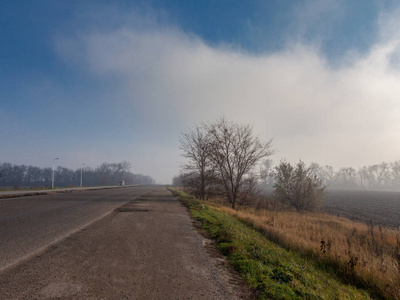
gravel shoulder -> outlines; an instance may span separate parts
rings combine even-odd
[[[107,216],[52,246],[40,255],[34,257],[27,261],[0,273],[0,294],[6,299],[168,299],[249,299],[249,293],[237,277],[229,272],[223,259],[213,252],[211,242],[198,233],[185,209],[163,186],[159,189],[123,205]]]

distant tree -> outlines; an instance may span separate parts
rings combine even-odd
[[[105,162],[98,166],[95,171],[98,175],[100,179],[100,185],[106,185],[111,184],[112,180],[112,169],[111,164]]]
[[[70,169],[60,166],[58,166],[55,172],[55,181],[58,187],[59,186],[65,186],[63,187],[69,186],[73,186],[74,184],[74,171]]]
[[[309,167],[308,167],[301,161],[295,166],[293,166],[289,163],[285,161],[281,161],[279,165],[275,167],[274,178],[275,176],[274,193],[277,200],[290,205],[298,211],[311,211],[317,209],[321,203],[323,199],[326,187],[318,177],[313,174],[313,170]]]
[[[181,167],[181,173],[180,178],[183,185],[191,189],[191,193],[203,200],[207,200],[209,196],[214,183],[214,166],[210,158],[211,136],[210,134],[204,126],[201,127],[197,126],[194,129],[181,134],[180,143],[180,148],[183,152],[182,156],[186,159],[184,164]]]
[[[272,186],[273,184],[273,178],[271,175],[271,171],[273,163],[274,162],[270,159],[266,159],[264,160],[263,160],[261,165],[260,168],[260,178],[262,183],[267,186]]]
[[[399,188],[400,186],[400,161],[396,161],[390,164],[391,172],[392,187],[397,188]]]
[[[15,186],[19,186],[23,185],[24,181],[25,173],[27,169],[27,166],[25,165],[13,165],[12,171],[14,183]]]
[[[351,167],[343,167],[337,172],[336,177],[336,184],[342,187],[348,188],[355,187],[357,186],[358,182],[358,178],[357,173],[355,169]]]
[[[225,196],[233,209],[237,209],[255,194],[259,176],[256,175],[255,169],[258,165],[260,160],[272,154],[272,141],[262,142],[253,135],[252,128],[247,125],[241,125],[231,122],[229,122],[222,118],[217,122],[207,126],[208,132],[210,136],[210,142],[209,153],[211,162],[214,167],[216,182],[219,192]]]
[[[130,163],[126,161],[122,161],[122,162],[116,164],[116,168],[115,172],[116,176],[120,178],[119,180],[123,180],[126,175],[128,174],[130,169],[131,169],[131,165]]]
[[[0,166],[0,172],[2,173],[2,177],[1,184],[4,186],[9,186],[14,185],[13,170],[12,165],[9,163],[2,163]]]
[[[26,174],[25,180],[27,184],[25,185],[36,186],[40,186],[44,185],[43,180],[43,176],[42,171],[39,167],[29,166],[28,166]]]
[[[327,179],[326,172],[325,168],[319,165],[318,163],[312,162],[309,167],[313,175],[314,175],[321,179],[324,183],[325,184],[327,184]]]
[[[364,165],[364,167],[360,167],[357,172],[357,173],[359,180],[359,184],[361,188],[367,188],[368,186],[368,174],[367,169]]]
[[[389,164],[385,162],[383,162],[379,164],[377,170],[377,183],[380,188],[384,188],[389,186],[391,181],[390,176],[391,176],[389,166]]]
[[[172,185],[176,187],[179,187],[183,185],[182,181],[182,177],[181,175],[177,175],[173,177],[172,181]]]
[[[52,174],[52,168],[48,167],[43,169],[42,168],[43,180],[44,184],[47,186],[51,186]]]

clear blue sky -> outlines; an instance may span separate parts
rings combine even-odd
[[[94,167],[103,162],[130,161],[134,172],[148,174],[161,183],[168,183],[179,170],[179,133],[202,121],[212,121],[222,115],[236,121],[251,124],[262,140],[273,138],[277,152],[272,159],[277,162],[281,159],[313,161],[334,166],[357,166],[400,159],[399,122],[400,55],[399,46],[400,5],[396,1],[98,1],[0,1],[0,131],[2,138],[0,146],[0,162],[45,166],[51,166],[53,158],[60,156],[59,165],[77,169],[82,163]]]

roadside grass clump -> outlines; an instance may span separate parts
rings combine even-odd
[[[301,213],[285,211],[271,211],[249,208],[238,211],[219,205],[220,210],[239,219],[260,232],[270,240],[275,242],[288,250],[300,253],[304,256],[312,258],[327,268],[332,269],[343,282],[347,282],[368,290],[375,297],[385,299],[400,299],[400,234],[398,230],[376,226],[372,224],[357,223],[341,217],[317,213]]]
[[[261,232],[253,228],[233,215],[224,211],[220,208],[204,204],[181,191],[172,190],[179,197],[184,205],[188,207],[190,213],[216,242],[216,247],[228,258],[234,269],[238,271],[253,290],[256,298],[261,299],[371,299],[370,295],[364,290],[341,282],[333,271],[326,269],[313,258],[303,257],[298,253],[288,250],[267,239]]]

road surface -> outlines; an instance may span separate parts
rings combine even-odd
[[[0,270],[19,261],[20,260],[40,251],[44,247],[57,241],[110,212],[117,207],[123,204],[155,189],[155,186],[140,186],[133,188],[120,188],[90,191],[81,191],[77,192],[5,199],[0,200]]]
[[[226,262],[215,254],[209,241],[201,236],[193,226],[192,221],[186,211],[165,187],[153,186],[136,187],[95,191],[84,191],[71,193],[19,198],[0,201],[0,247],[2,271],[0,271],[0,295],[5,299],[214,299],[232,299],[249,298],[249,293],[242,285],[241,281],[226,268]]]

